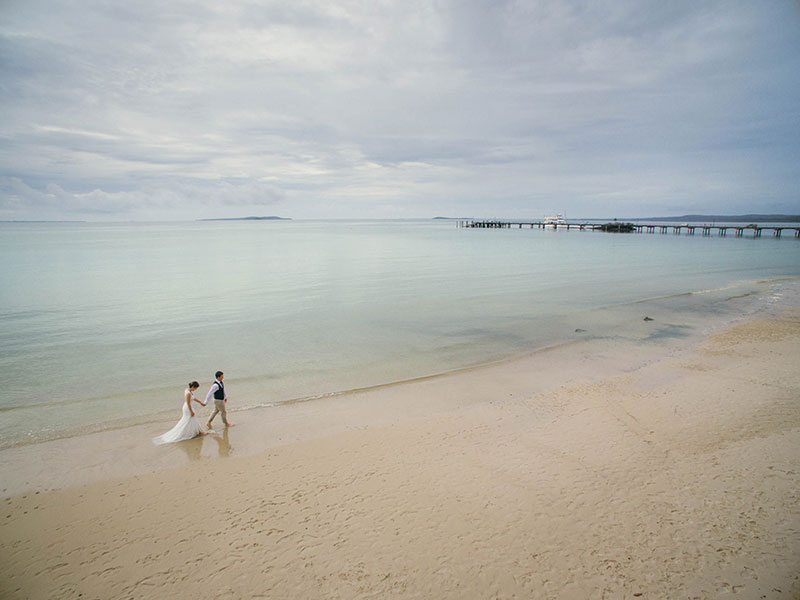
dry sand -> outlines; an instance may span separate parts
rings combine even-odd
[[[183,465],[49,491],[30,491],[0,502],[0,598],[275,598],[417,598],[421,599],[508,598],[800,598],[800,371],[800,310],[779,316],[743,323],[711,336],[695,347],[652,362],[628,348],[624,362],[606,378],[601,346],[564,350],[595,365],[563,385],[541,386],[549,359],[538,355],[462,373],[364,392],[332,403],[349,417],[357,406],[394,406],[388,417],[369,416],[356,428],[321,428],[254,452],[221,460],[203,455]],[[81,466],[75,464],[76,482],[80,482]]]

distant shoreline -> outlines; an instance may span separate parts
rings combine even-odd
[[[250,217],[228,218],[214,218],[198,219],[198,221],[251,221],[274,220],[292,220],[291,218],[287,218],[275,216],[248,216]]]
[[[675,222],[756,223],[800,223],[800,215],[774,214],[712,215],[698,215],[691,215],[650,217],[617,217],[616,220],[622,222]],[[41,220],[7,219],[0,222],[6,224],[77,224],[100,223],[162,223],[166,221],[97,221],[75,220]],[[273,216],[249,216],[247,217],[219,218],[211,218],[195,219],[196,222],[236,221],[292,221],[292,218]],[[473,220],[475,217],[455,217],[438,216],[407,219],[413,221],[425,220],[444,221],[456,221]],[[572,223],[582,221],[611,221],[610,217],[595,218],[580,217],[567,219]],[[369,219],[377,221],[401,221],[405,219]],[[327,219],[333,221],[359,220],[357,219]],[[497,221],[507,221],[510,219],[498,218]]]

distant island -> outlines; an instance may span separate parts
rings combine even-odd
[[[708,222],[723,223],[727,222],[748,223],[796,223],[800,222],[800,215],[770,214],[746,214],[742,215],[689,215],[665,217],[656,217],[628,219],[631,221],[656,221],[679,222]]]
[[[275,216],[247,216],[249,217],[229,218],[216,218],[198,219],[198,221],[251,221],[274,220],[291,220],[291,218],[287,218]]]

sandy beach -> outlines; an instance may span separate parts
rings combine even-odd
[[[608,599],[613,598],[800,598],[800,388],[797,365],[800,354],[800,309],[749,321],[666,351],[605,340],[574,344],[493,365],[287,408],[262,427],[242,422],[232,432],[165,451],[146,445],[159,427],[142,428],[120,441],[112,435],[4,453],[5,491],[0,518],[0,596],[4,598],[277,598],[498,598]],[[27,477],[9,459],[27,460],[33,451],[50,451],[39,473]]]

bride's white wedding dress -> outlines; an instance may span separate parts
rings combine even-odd
[[[167,432],[160,436],[153,438],[153,444],[161,444],[177,442],[189,439],[197,436],[206,431],[198,415],[192,416],[187,401],[182,402],[182,417],[174,427]],[[190,394],[190,401],[194,401],[195,397],[189,390],[185,390]]]

